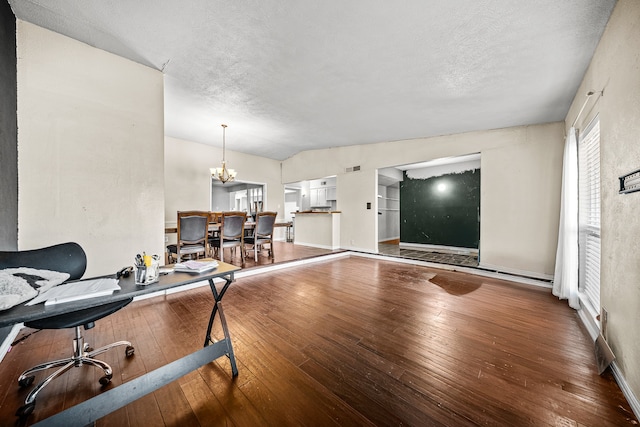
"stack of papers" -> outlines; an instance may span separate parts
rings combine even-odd
[[[182,272],[199,273],[217,268],[218,266],[218,262],[214,260],[212,261],[189,261],[175,264],[174,271],[178,272]]]
[[[84,280],[56,286],[42,293],[25,305],[34,305],[43,302],[47,305],[69,302],[103,296],[110,295],[116,290],[121,290],[117,279],[109,278],[97,278],[99,279]]]

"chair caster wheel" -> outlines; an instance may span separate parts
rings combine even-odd
[[[103,386],[105,386],[111,382],[112,376],[113,375],[105,375],[99,379],[99,383]]]
[[[90,353],[94,351],[94,348],[90,346],[91,345],[85,343],[84,348],[84,350],[86,353]]]
[[[134,355],[135,349],[133,346],[127,346],[125,350],[125,353],[126,357],[130,357]]]
[[[22,387],[27,387],[33,384],[35,377],[36,376],[32,375],[27,377],[26,377],[18,381],[19,386]]]
[[[16,416],[21,417],[26,417],[28,416],[34,411],[35,407],[35,399],[34,401],[28,404],[26,404],[20,407],[16,412]]]

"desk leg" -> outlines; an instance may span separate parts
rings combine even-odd
[[[215,300],[210,317],[210,318],[204,343],[204,347],[217,342],[212,339],[211,334],[212,329],[216,314],[219,314],[227,348],[227,352],[226,354],[230,361],[232,369],[232,374],[234,377],[238,375],[238,372],[232,345],[225,317],[223,311],[221,301],[224,294],[233,280],[231,277],[225,279],[226,281],[219,294],[216,288],[213,279],[208,280]]]
[[[92,398],[38,422],[34,426],[46,427],[57,426],[84,426],[91,425],[97,420],[115,411],[197,369],[226,354],[228,348],[222,340],[198,351],[136,378],[121,385],[101,393]]]
[[[232,344],[225,317],[223,311],[221,302],[218,302],[218,310],[225,338],[225,341],[227,345],[227,357],[229,358],[232,370],[232,376],[234,377],[238,375],[238,371],[233,350]]]

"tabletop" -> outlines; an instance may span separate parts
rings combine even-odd
[[[134,273],[127,278],[121,277],[118,283],[121,289],[110,295],[46,306],[42,303],[29,306],[22,304],[0,312],[0,327],[26,322],[97,306],[107,303],[124,300],[130,298],[163,291],[180,286],[216,278],[229,278],[233,280],[234,273],[242,268],[223,262],[218,262],[218,268],[201,273],[192,273],[174,272],[160,276],[158,282],[147,285],[135,284]],[[115,277],[111,275],[101,277]]]

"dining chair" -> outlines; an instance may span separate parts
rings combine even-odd
[[[209,243],[212,248],[218,252],[220,261],[224,262],[224,248],[230,248],[234,251],[236,247],[240,247],[241,259],[244,265],[244,227],[246,219],[246,213],[238,211],[229,211],[227,212],[222,212],[220,226],[218,236],[209,239]],[[233,252],[231,254],[233,257]]]
[[[208,242],[210,243],[212,239],[218,237],[219,233],[219,228],[221,220],[221,212],[209,211],[209,221],[208,238]],[[210,244],[209,244],[209,257],[215,257],[214,253],[218,251]],[[210,227],[213,225],[215,227]]]
[[[174,262],[173,256],[175,253],[175,261],[179,263],[184,256],[197,256],[201,254],[206,258],[208,250],[208,227],[210,215],[208,211],[178,211],[177,216],[177,243],[166,246],[169,254],[169,261]]]
[[[42,389],[53,380],[74,367],[89,365],[102,369],[104,375],[98,380],[101,385],[106,386],[112,379],[113,371],[110,365],[94,357],[118,346],[126,346],[125,353],[127,357],[133,356],[135,350],[130,341],[120,341],[94,349],[83,339],[81,328],[87,330],[94,327],[96,321],[117,311],[130,303],[133,299],[129,298],[124,300],[107,302],[98,306],[54,315],[40,319],[25,322],[24,326],[35,329],[75,329],[75,336],[73,342],[73,355],[66,358],[39,364],[23,372],[18,378],[18,384],[22,388],[32,385],[37,372],[54,368],[58,368],[32,389],[25,399],[25,403],[16,412],[16,416],[25,417],[32,413],[36,404],[36,398]],[[69,273],[69,281],[80,279],[85,272],[87,261],[86,254],[79,244],[72,242],[37,249],[11,252],[0,251],[0,269],[25,267],[41,271],[45,270]],[[77,383],[84,378],[92,378],[92,376],[76,376],[73,383]],[[30,274],[31,280],[35,280],[36,276]]]
[[[274,255],[273,248],[273,237],[274,229],[277,213],[275,212],[258,212],[256,218],[255,229],[253,235],[245,238],[245,247],[251,244],[254,254],[254,259],[257,264],[258,258],[258,253],[265,244],[269,244],[269,256],[273,259]]]

